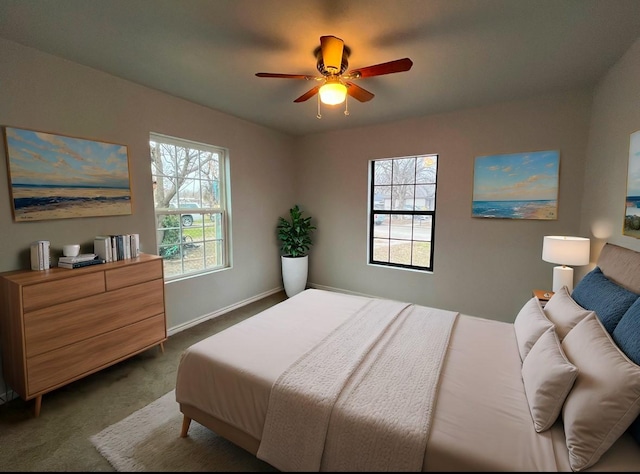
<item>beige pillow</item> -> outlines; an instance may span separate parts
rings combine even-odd
[[[536,432],[543,432],[552,426],[558,418],[564,402],[575,381],[578,371],[576,367],[568,361],[560,345],[557,333],[553,327],[545,331],[532,348],[523,363],[522,374],[526,396]]]
[[[567,287],[563,286],[560,290],[553,295],[546,304],[544,308],[544,312],[549,320],[555,325],[560,341],[562,341],[569,331],[579,322],[592,312],[583,308],[577,303],[571,297]]]
[[[554,327],[553,323],[548,320],[537,298],[532,296],[523,306],[516,317],[514,323],[514,328],[521,359],[523,361],[540,336],[547,330]]]
[[[568,359],[577,367],[579,372],[573,387],[566,399],[562,410],[567,449],[572,470],[579,471],[594,465],[630,425],[640,412],[640,367],[632,362],[620,351],[598,319],[595,313],[588,316],[575,326],[561,343]]]

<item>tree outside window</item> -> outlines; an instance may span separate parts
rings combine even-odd
[[[225,169],[227,157],[226,149],[158,134],[150,134],[150,152],[156,220],[158,254],[164,258],[165,276],[169,279],[189,274],[207,272],[228,266],[227,210]]]

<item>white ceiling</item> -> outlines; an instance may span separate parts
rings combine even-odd
[[[141,84],[294,135],[366,125],[443,112],[595,84],[640,35],[640,0],[0,0],[0,37],[68,59]],[[357,84],[376,95],[369,103],[348,100],[350,115],[346,118],[341,107],[322,107],[322,119],[317,119],[317,98],[299,104],[292,101],[316,84],[305,80],[257,78],[255,72],[268,72],[317,75],[314,51],[322,35],[338,35],[351,50],[349,70],[407,57],[415,63],[411,71],[357,80]]]

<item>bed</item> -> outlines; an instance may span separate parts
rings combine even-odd
[[[607,242],[601,251],[596,267],[580,281],[570,295],[566,287],[552,296],[543,308],[535,297],[524,303],[512,324],[403,302],[309,289],[186,349],[177,369],[176,399],[184,416],[181,437],[187,436],[192,419],[283,471],[640,471],[640,253]]]

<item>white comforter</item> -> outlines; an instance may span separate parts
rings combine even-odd
[[[349,319],[333,331],[319,344],[300,358],[280,376],[272,388],[264,430],[257,456],[283,471],[421,471],[440,371],[456,313],[386,300],[371,300]]]

